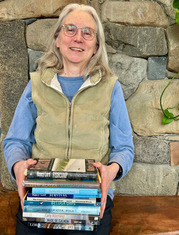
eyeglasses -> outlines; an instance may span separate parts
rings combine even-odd
[[[69,24],[67,25],[62,25],[62,27],[64,30],[64,34],[69,37],[73,37],[74,36],[78,33],[78,29],[81,29],[81,33],[82,37],[86,40],[92,40],[96,35],[96,31],[93,29],[89,27],[83,28],[79,28],[74,25]]]

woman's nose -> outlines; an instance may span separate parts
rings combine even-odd
[[[76,41],[81,42],[83,39],[81,29],[78,29],[78,30],[75,36],[74,36]]]

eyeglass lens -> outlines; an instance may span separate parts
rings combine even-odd
[[[93,39],[95,35],[95,31],[91,28],[89,27],[83,28],[78,28],[74,25],[63,25],[64,31],[66,35],[67,36],[71,37],[77,34],[78,30],[79,29],[81,29],[81,33],[84,39],[88,40],[92,40]]]

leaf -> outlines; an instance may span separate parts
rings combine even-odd
[[[179,9],[179,0],[174,0],[173,3],[173,7],[177,9]]]
[[[174,114],[168,111],[168,108],[164,110],[164,115],[162,119],[162,125],[166,125],[170,123],[174,120]]]
[[[162,125],[166,125],[171,123],[174,119],[169,119],[164,116],[163,115],[162,121]]]
[[[175,18],[176,16],[176,23],[179,24],[179,10],[177,10],[176,13]]]

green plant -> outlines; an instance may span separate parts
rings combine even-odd
[[[179,24],[179,0],[174,0],[173,2],[173,6],[176,10],[177,9],[175,17],[176,19],[176,23]]]
[[[173,80],[177,77],[178,74],[179,76],[179,73],[177,73],[170,81],[166,86],[162,92],[160,98],[160,106],[163,113],[162,124],[163,125],[165,125],[171,123],[172,121],[176,121],[179,120],[179,115],[174,116],[174,114],[168,110],[171,110],[169,109],[177,108],[179,111],[179,105],[178,103],[178,107],[169,107],[164,110],[162,104],[162,98],[164,93]],[[176,23],[179,24],[179,0],[174,0],[173,3],[173,7],[177,9],[175,17],[176,19]]]

